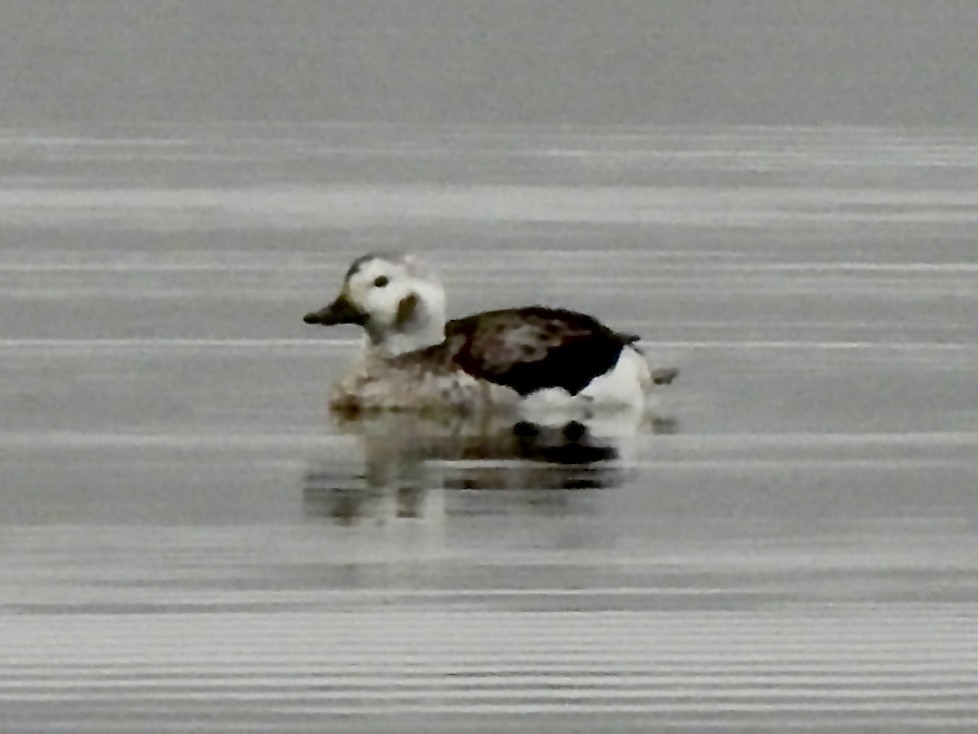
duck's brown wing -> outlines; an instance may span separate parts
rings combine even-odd
[[[445,355],[469,374],[513,389],[523,396],[543,388],[560,387],[575,395],[594,378],[614,367],[623,348],[638,338],[619,334],[588,315],[568,310],[532,306],[487,312],[448,322],[446,328]]]

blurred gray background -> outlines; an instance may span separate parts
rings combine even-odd
[[[978,4],[967,0],[437,0],[279,0],[4,0],[0,5],[0,120],[5,122],[138,120],[199,121],[237,120],[528,123],[701,123],[958,125],[978,121]]]

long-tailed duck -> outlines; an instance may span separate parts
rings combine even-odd
[[[670,383],[679,372],[672,368],[652,370],[636,346],[637,336],[616,332],[589,315],[570,310],[536,305],[483,312],[446,322],[444,290],[440,282],[411,256],[368,254],[355,260],[346,273],[340,293],[328,306],[304,316],[305,323],[323,325],[356,324],[367,332],[363,358],[336,384],[330,406],[346,416],[373,409],[394,410],[451,407],[469,412],[536,401],[581,403],[588,406],[643,407],[651,386]]]

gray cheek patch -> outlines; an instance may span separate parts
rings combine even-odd
[[[412,292],[400,300],[397,309],[395,320],[396,327],[400,329],[408,322],[414,318],[420,304],[420,298],[417,293]]]

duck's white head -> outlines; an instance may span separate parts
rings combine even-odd
[[[371,344],[392,356],[439,343],[444,340],[445,312],[445,296],[442,284],[411,255],[368,254],[355,260],[346,273],[340,293],[333,302],[318,311],[307,314],[304,318],[305,323],[322,325],[355,324],[363,327]]]

